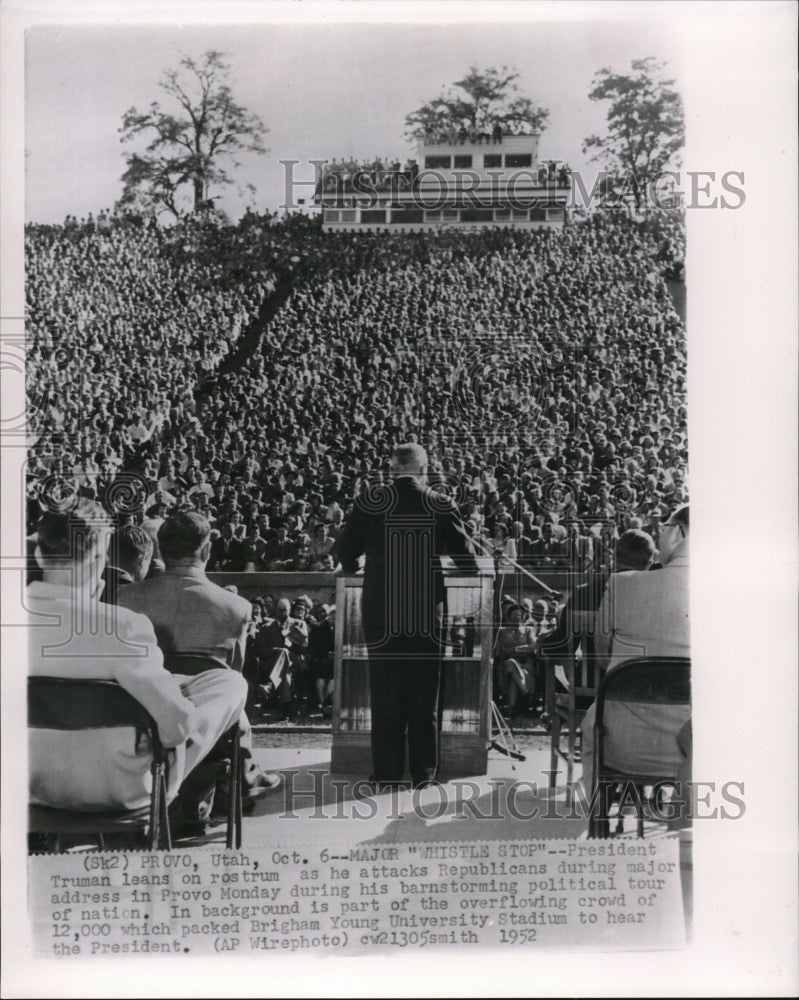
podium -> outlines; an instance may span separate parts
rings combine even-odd
[[[447,557],[442,557],[441,563],[446,594],[446,617],[442,622],[443,647],[441,660],[439,766],[438,775],[442,779],[486,774],[490,727],[492,633],[494,564],[491,558],[477,557],[478,571],[474,576],[461,576]],[[369,667],[361,614],[363,577],[337,578],[334,666],[331,772],[369,775],[372,769]]]

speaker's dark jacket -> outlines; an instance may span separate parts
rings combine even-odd
[[[362,607],[364,631],[371,658],[405,656],[429,657],[442,651],[437,609],[444,599],[443,578],[440,569],[440,556],[452,556],[459,573],[474,575],[478,571],[472,543],[454,504],[447,496],[424,486],[412,476],[401,476],[390,483],[369,488],[359,497],[335,549],[345,574],[356,573],[359,555],[365,555]]]

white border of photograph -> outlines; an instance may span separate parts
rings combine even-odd
[[[511,21],[541,16],[572,21],[590,18],[610,32],[617,21],[661,20],[684,36],[683,90],[689,128],[684,170],[743,172],[746,204],[738,210],[688,210],[689,427],[692,521],[692,656],[694,667],[694,774],[697,781],[744,781],[746,812],[738,821],[696,820],[693,829],[694,940],[683,952],[570,955],[534,950],[401,953],[362,958],[245,959],[33,961],[26,922],[25,825],[24,633],[17,627],[3,630],[2,711],[3,996],[259,996],[266,995],[653,996],[794,995],[797,991],[797,845],[796,468],[797,276],[796,5],[792,3],[378,3],[26,3],[9,0],[1,5],[2,285],[3,333],[19,330],[23,304],[22,231],[24,217],[23,30],[30,23],[164,23],[269,21]],[[12,558],[20,552],[19,473],[23,450],[3,448],[2,575],[4,617],[18,613],[20,579]],[[13,402],[20,388],[14,372],[2,371]]]

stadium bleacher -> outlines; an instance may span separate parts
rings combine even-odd
[[[283,220],[248,213],[238,224],[188,217],[170,229],[142,219],[109,217],[26,228],[29,431],[29,521],[44,507],[76,493],[103,499],[122,522],[160,516],[190,506],[207,514],[218,537],[210,569],[333,569],[328,539],[336,537],[360,488],[382,475],[393,443],[416,438],[430,450],[432,478],[452,492],[476,535],[490,545],[500,523],[514,537],[519,558],[596,560],[603,532],[637,525],[653,530],[687,495],[684,327],[672,304],[665,280],[680,277],[684,235],[673,212],[642,223],[623,216],[598,214],[558,231],[483,230],[479,232],[322,234],[314,221],[297,215]],[[541,551],[543,524],[551,523],[562,552]],[[265,309],[282,288],[281,304],[265,323]],[[275,557],[277,532],[288,541]]]

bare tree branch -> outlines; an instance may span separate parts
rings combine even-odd
[[[228,83],[230,67],[223,53],[209,49],[199,61],[187,56],[181,59],[178,68],[164,71],[160,83],[162,91],[177,107],[176,113],[153,101],[145,113],[132,107],[125,112],[119,132],[123,143],[146,137],[148,142],[144,150],[127,154],[120,205],[156,212],[165,209],[178,216],[180,189],[191,184],[194,211],[208,200],[210,186],[232,183],[225,166],[240,167],[233,154],[243,152],[261,155],[267,152],[264,141],[267,130],[259,116],[236,103]]]

